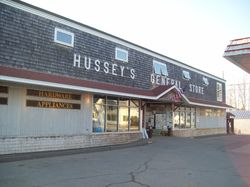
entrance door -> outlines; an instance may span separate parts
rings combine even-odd
[[[233,118],[229,118],[228,120],[227,118],[227,134],[234,134],[234,119]]]
[[[163,127],[167,125],[167,115],[165,114],[155,114],[155,118],[154,122],[155,124],[154,125],[156,129],[163,129]]]

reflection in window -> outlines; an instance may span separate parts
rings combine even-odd
[[[137,100],[131,100],[123,98],[111,97],[101,96],[95,95],[93,101],[93,132],[105,132],[128,131],[138,131],[139,129],[139,123],[140,119],[139,112],[139,101]]]
[[[106,131],[109,132],[113,132],[117,131],[117,124],[118,116],[117,114],[118,110],[117,106],[107,106],[107,112]]]
[[[128,121],[129,115],[128,111],[129,113],[129,108],[127,107],[119,107],[119,131],[128,131]]]
[[[179,107],[174,113],[174,127],[178,129],[179,128],[195,128],[196,126],[196,110],[195,108],[185,107]]]
[[[133,131],[138,131],[139,129],[139,108],[131,107],[130,110],[130,130]]]
[[[101,104],[94,104],[93,107],[93,131],[96,132],[104,132],[104,128],[105,116],[105,108],[104,108],[105,106]]]

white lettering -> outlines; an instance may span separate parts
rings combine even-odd
[[[173,79],[171,79],[171,85],[174,85],[175,84],[175,80]]]
[[[198,86],[199,85],[189,84],[189,92],[195,93],[203,95],[204,93],[204,87]]]
[[[113,75],[117,76],[116,70],[117,66],[117,64],[112,64],[112,75]]]
[[[73,65],[74,67],[78,66],[76,67],[80,68],[80,62],[81,56],[76,54],[74,54],[74,58]]]
[[[84,63],[84,65],[87,70],[89,70],[91,66],[91,58],[90,57],[88,58],[85,56],[84,60],[85,58]]]
[[[122,78],[124,75],[124,66],[120,66],[121,74]]]
[[[104,62],[104,71],[107,75],[109,72],[109,63],[108,62]]]
[[[105,74],[109,74],[109,73],[114,76],[118,76],[125,77],[125,75],[128,73],[125,71],[129,71],[130,74],[128,78],[135,79],[136,75],[136,73],[135,69],[120,65],[107,62],[108,61],[103,61],[103,62],[98,59],[92,59],[92,58],[87,56],[83,56],[84,60],[82,62],[81,59],[81,55],[75,54],[74,53],[73,66],[74,67],[83,68],[86,70],[93,70],[97,72],[103,71]]]
[[[130,69],[130,72],[131,76],[130,74],[131,79],[135,79],[135,70],[134,69]]]
[[[160,75],[156,75],[156,84],[159,85],[160,85]]]
[[[97,60],[95,60],[95,71],[99,72],[100,70],[100,62],[97,58]]]
[[[155,78],[154,74],[151,74],[151,83],[154,84],[155,82]]]

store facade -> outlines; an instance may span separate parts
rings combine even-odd
[[[69,149],[122,144],[142,140],[142,127],[148,124],[159,130],[164,129],[168,126],[172,127],[175,136],[193,136],[226,133],[226,114],[225,109],[229,106],[225,105],[225,80],[158,53],[66,18],[19,1],[3,0],[0,4],[0,31],[0,43],[1,47],[0,58],[0,154]]]

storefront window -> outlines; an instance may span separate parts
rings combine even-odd
[[[196,113],[195,108],[191,108],[191,128],[195,128],[196,126]]]
[[[103,97],[96,97],[98,98],[94,98],[93,111],[93,131],[96,132],[102,132],[104,131],[105,117],[105,98]]]
[[[93,132],[111,132],[122,131],[120,132],[129,131],[138,131],[139,129],[139,123],[140,119],[139,112],[139,101],[137,100],[131,100],[124,98],[123,98],[100,96],[95,95],[93,101]]]
[[[180,128],[180,118],[179,111],[175,111],[177,112],[174,112],[174,127],[176,128]]]
[[[131,131],[135,131],[139,130],[139,109],[138,107],[134,108],[136,107],[131,107],[130,110],[130,129]]]
[[[119,131],[128,131],[128,126],[129,112],[129,108],[127,107],[119,107]]]
[[[200,116],[211,117],[223,117],[225,114],[224,110],[218,109],[200,109]]]
[[[190,108],[186,108],[186,122],[185,127],[187,128],[191,128],[191,109]]]
[[[113,132],[117,131],[118,113],[118,107],[116,106],[111,106],[107,105],[107,114],[106,127],[106,131],[109,132]]]
[[[196,126],[196,113],[195,108],[185,107],[179,107],[174,113],[174,128],[178,129],[179,128],[195,128]]]

